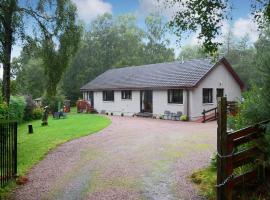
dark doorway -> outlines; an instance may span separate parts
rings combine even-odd
[[[90,101],[91,105],[91,107],[94,107],[94,98],[93,91],[89,91],[91,92],[88,92],[88,100]]]
[[[145,91],[140,91],[140,106],[141,112],[147,112],[151,113],[153,112],[152,101],[152,91],[150,90],[143,90]]]
[[[216,95],[217,99],[219,97],[224,97],[224,89],[222,88],[217,88],[216,91]]]

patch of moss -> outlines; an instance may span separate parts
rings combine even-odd
[[[201,170],[194,172],[190,177],[193,183],[198,184],[200,194],[204,196],[210,200],[215,200],[216,198],[216,187],[215,189],[216,181],[216,171],[215,169],[211,167],[208,167]]]

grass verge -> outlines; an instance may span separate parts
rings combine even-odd
[[[216,198],[216,169],[210,166],[208,167],[200,170],[193,173],[190,178],[191,178],[192,182],[193,182],[198,185],[200,194],[210,200],[215,200]],[[238,200],[269,200],[270,198],[270,184],[268,183],[264,183],[266,184],[260,185],[262,184],[254,185],[255,184],[242,186],[234,189],[234,195],[233,199]]]

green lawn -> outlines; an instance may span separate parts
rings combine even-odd
[[[69,114],[66,119],[52,119],[50,116],[48,123],[49,125],[45,127],[41,126],[41,120],[35,121],[28,123],[21,124],[18,129],[18,174],[23,175],[32,167],[45,157],[45,156],[50,150],[55,148],[58,145],[73,139],[88,135],[96,132],[104,128],[110,124],[110,119],[104,116],[89,114],[78,114],[73,112]],[[33,124],[34,134],[28,134],[28,124]]]

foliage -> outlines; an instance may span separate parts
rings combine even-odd
[[[70,1],[66,1],[61,10],[57,9],[55,14],[56,18],[56,23],[57,27],[52,34],[47,31],[43,31],[44,36],[41,42],[41,58],[42,58],[45,70],[48,80],[46,86],[46,95],[52,97],[56,95],[57,91],[57,86],[60,81],[65,70],[68,66],[72,57],[76,52],[78,48],[78,44],[80,43],[81,31],[81,27],[76,24],[76,7]],[[57,39],[57,42],[54,42],[55,38]]]
[[[170,61],[174,60],[174,53],[173,49],[168,48],[169,40],[167,40],[165,36],[167,32],[167,28],[164,21],[162,17],[156,13],[153,13],[146,17],[145,22],[146,26],[146,30],[145,34],[148,41],[145,48],[144,49],[145,64],[150,63],[158,63],[166,61]]]
[[[1,101],[0,104],[0,120],[4,120],[8,119],[7,115],[8,117],[8,112],[9,112],[7,103],[3,101]]]
[[[232,9],[230,5],[230,1],[226,0],[187,0],[165,0],[165,4],[169,7],[178,8],[169,24],[174,31],[180,39],[183,32],[194,32],[198,31],[199,35],[198,38],[203,42],[203,48],[206,53],[215,54],[218,50],[220,43],[215,38],[221,34],[221,29],[223,21],[229,18],[228,12]],[[260,24],[260,28],[265,28],[265,21],[268,22],[270,21],[270,4],[268,0],[256,0],[254,1],[250,0],[252,9],[252,14],[255,20]]]
[[[56,56],[52,56],[56,49],[58,49],[57,53],[57,57],[62,59],[58,60],[60,67],[56,66],[61,76],[62,69],[68,64],[71,55],[76,47],[73,42],[79,37],[79,29],[75,22],[76,22],[75,17],[76,9],[73,3],[69,0],[42,0],[34,1],[2,0],[0,8],[0,62],[2,62],[4,71],[3,78],[2,93],[6,102],[9,103],[10,94],[11,62],[11,52],[13,44],[15,43],[17,38],[27,42],[35,40],[35,41],[39,41],[46,53],[43,54],[44,62],[50,78],[52,76],[48,60],[52,58]],[[52,78],[54,82],[50,82],[50,87],[53,93],[54,88],[53,84],[57,83],[57,79]],[[31,28],[25,26],[30,23],[31,24]],[[53,64],[55,60],[51,60]]]
[[[270,83],[270,69],[269,65],[270,51],[270,38],[269,23],[262,33],[259,39],[255,45],[256,51],[254,64],[258,67],[257,75],[260,79],[255,79],[253,83],[254,85],[249,92],[244,93],[244,101],[240,109],[240,113],[235,117],[231,120],[232,128],[236,128],[236,129],[244,127],[244,126],[254,124],[261,121],[270,119],[270,95],[269,91]],[[263,143],[264,145],[261,144],[260,147],[266,150],[268,154],[268,160],[270,160],[270,150],[269,146],[270,142],[270,124],[268,126],[265,137]]]
[[[181,51],[179,55],[178,60],[182,60],[183,58],[183,60],[198,59],[207,57],[207,55],[204,51],[202,47],[198,45],[186,45],[181,48]]]
[[[44,93],[47,80],[47,77],[45,76],[45,72],[44,68],[42,64],[42,60],[40,58],[36,57],[37,58],[32,57],[25,59],[22,54],[21,57],[21,69],[16,72],[16,82],[20,92],[21,93],[25,95],[30,95],[34,98],[38,98],[42,96]],[[24,52],[21,53],[24,54]]]
[[[50,96],[44,96],[42,99],[42,104],[45,108],[45,106],[49,106],[50,111],[53,112],[59,112],[63,105],[65,97],[61,95],[57,95],[52,97]]]
[[[193,182],[198,185],[200,194],[205,197],[209,200],[215,200],[216,198],[216,186],[215,188],[216,182],[216,169],[211,167],[207,167],[207,168],[202,169],[195,172],[190,177]],[[264,185],[257,187],[258,186],[248,187],[239,187],[234,190],[237,195],[232,199],[239,200],[245,199],[254,200],[264,200],[269,199],[270,196],[269,191],[269,184],[264,184]]]
[[[177,11],[173,18],[170,22],[170,26],[180,38],[182,32],[191,31],[195,32],[199,30],[199,34],[198,38],[202,40],[204,49],[206,52],[213,53],[217,51],[220,43],[214,40],[215,37],[220,34],[220,32],[222,25],[222,20],[227,18],[226,12],[224,12],[228,7],[227,0],[224,1],[220,0],[204,0],[206,1],[196,0],[187,1],[181,0],[170,0],[172,1],[167,1],[169,6],[175,7],[179,5],[181,9]]]
[[[37,107],[33,109],[32,115],[32,119],[34,120],[41,119],[43,115],[43,110],[39,107]]]
[[[24,118],[23,116],[24,121],[29,121],[33,119],[33,111],[35,107],[35,104],[31,96],[26,96],[25,99],[26,105],[24,111]]]
[[[187,115],[182,115],[180,118],[181,121],[187,121],[188,119]]]
[[[43,110],[39,107],[37,107],[31,96],[27,96],[25,97],[26,101],[26,106],[24,112],[24,121],[30,121],[32,120],[41,119],[43,114]]]
[[[213,154],[210,159],[210,167],[216,169],[217,167],[217,152],[213,153]]]
[[[165,26],[159,16],[151,16],[147,21],[147,31],[141,30],[136,24],[136,17],[130,14],[114,17],[109,14],[104,14],[93,21],[90,25],[90,30],[85,32],[84,36],[79,49],[63,77],[61,87],[65,96],[75,102],[81,95],[80,89],[82,86],[110,68],[115,68],[129,66],[134,66],[151,63],[172,61],[174,58],[174,53],[172,49],[168,49],[164,32],[166,31]]]
[[[191,175],[191,180],[196,184],[198,184],[200,192],[200,193],[208,199],[211,200],[215,200],[216,198],[216,187],[215,189],[216,181],[216,169],[211,167],[208,167],[195,172]]]
[[[8,119],[11,120],[15,120],[21,122],[23,121],[24,113],[24,111],[26,104],[25,100],[23,96],[11,96],[10,103],[8,109]]]

